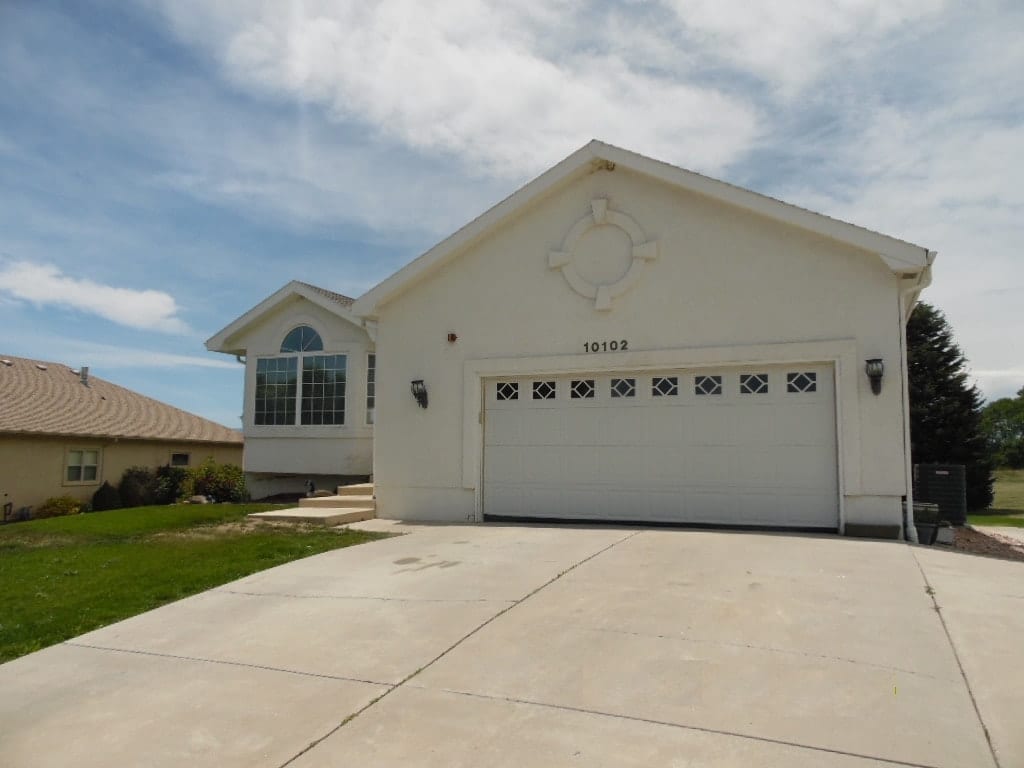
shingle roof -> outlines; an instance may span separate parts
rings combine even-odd
[[[82,383],[79,373],[62,364],[0,355],[0,433],[89,436],[241,444],[243,439],[239,432],[91,375],[87,385]]]
[[[347,307],[352,305],[356,299],[301,281],[294,281],[313,290],[321,295]]]

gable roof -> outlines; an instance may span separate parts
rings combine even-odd
[[[243,438],[239,432],[91,375],[87,384],[83,383],[79,372],[63,364],[13,357],[0,357],[0,434],[11,434],[116,438],[190,442],[242,444]]]
[[[239,355],[245,354],[245,349],[229,347],[228,341],[233,337],[261,319],[264,315],[295,296],[304,298],[337,316],[357,326],[362,327],[360,319],[351,312],[355,299],[305,282],[293,280],[228,325],[206,341],[205,346],[210,351]]]
[[[614,146],[593,140],[445,239],[357,299],[352,308],[356,316],[374,318],[378,307],[393,299],[412,285],[438,270],[474,243],[518,214],[540,197],[561,186],[599,169],[613,170],[620,167],[665,183],[762,216],[782,222],[879,255],[893,272],[909,277],[928,270],[935,254],[922,247],[786,203],[779,200]]]

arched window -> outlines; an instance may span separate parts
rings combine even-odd
[[[323,344],[320,336],[313,328],[303,325],[295,328],[286,335],[279,350],[283,353],[288,353],[314,351],[323,351]]]
[[[347,366],[347,356],[343,354],[322,354],[324,346],[320,336],[311,326],[301,325],[288,332],[280,347],[281,356],[257,359],[254,413],[254,424],[259,425],[280,425],[287,426],[310,425],[344,425]]]

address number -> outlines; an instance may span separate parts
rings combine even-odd
[[[585,351],[591,353],[613,351],[628,351],[628,340],[622,339],[623,340],[601,341],[592,341],[584,343]]]

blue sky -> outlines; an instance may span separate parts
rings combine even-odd
[[[242,368],[230,357],[204,352],[203,340],[293,278],[356,296],[591,138],[601,139],[938,250],[934,285],[924,296],[946,312],[986,396],[1012,395],[1024,382],[1024,50],[1024,6],[1020,2],[960,4],[913,0],[771,3],[760,9],[721,0],[665,0],[653,3],[515,2],[256,2],[173,0],[132,3],[0,1],[0,353],[92,366],[97,375],[229,425],[240,426]]]

